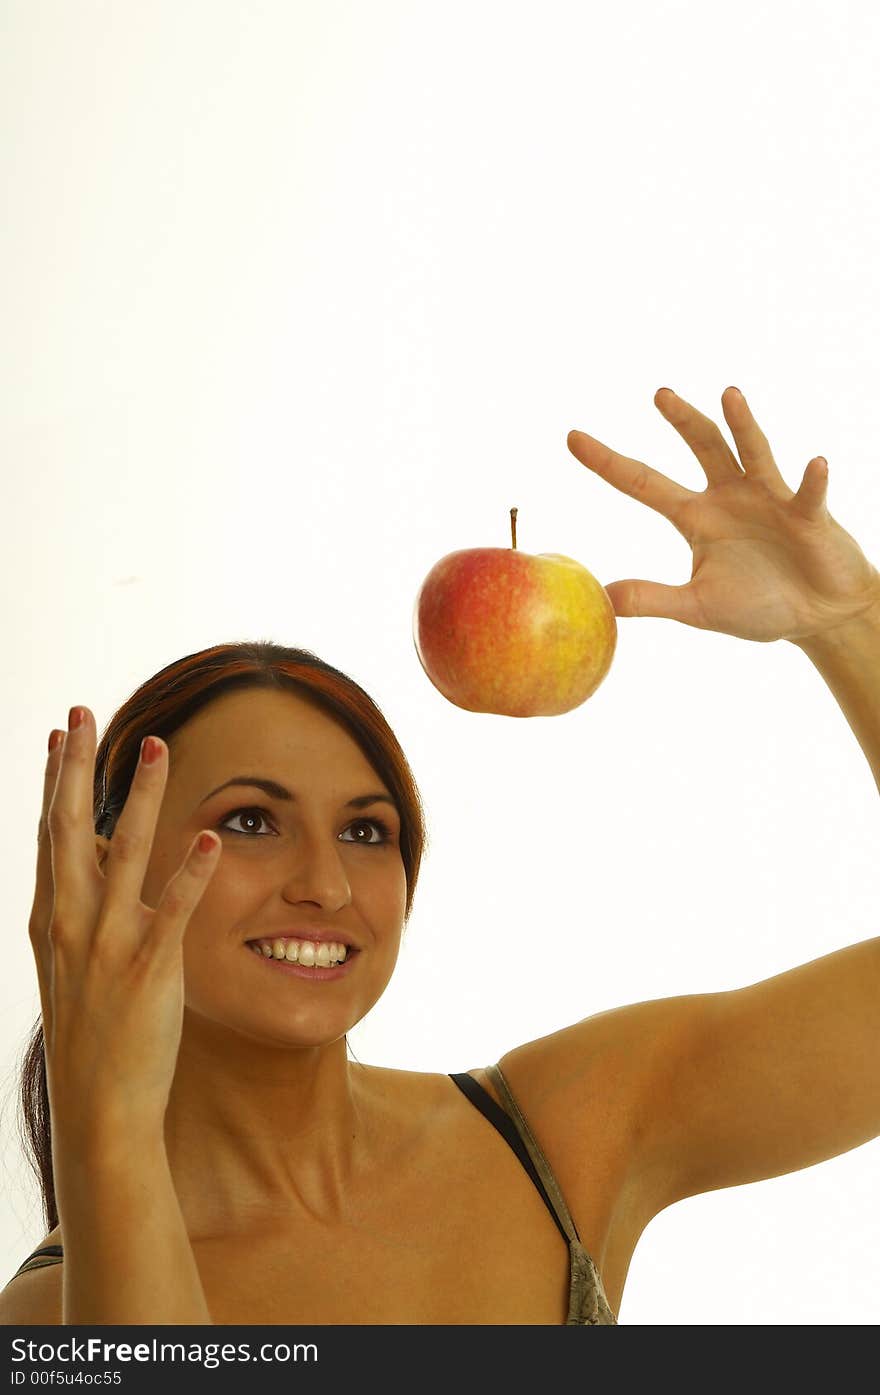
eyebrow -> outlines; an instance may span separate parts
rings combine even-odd
[[[199,807],[222,790],[234,785],[249,786],[259,788],[272,798],[296,803],[297,795],[272,779],[251,775],[238,775],[229,779],[205,796]],[[346,808],[360,809],[376,802],[388,803],[400,816],[400,811],[395,800],[383,792],[374,792],[354,797],[346,804]]]

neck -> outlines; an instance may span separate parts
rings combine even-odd
[[[301,1222],[304,1216],[338,1222],[351,1210],[374,1168],[380,1124],[370,1069],[348,1061],[345,1038],[317,1046],[294,1047],[255,1041],[187,1010],[175,1076],[165,1119],[165,1142],[174,1183],[192,1238],[246,1233]]]

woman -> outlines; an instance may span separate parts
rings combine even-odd
[[[25,1066],[22,1099],[40,1176],[49,1233],[0,1296],[4,1323],[433,1324],[614,1324],[633,1250],[648,1221],[679,1199],[804,1168],[863,1144],[880,1133],[876,1020],[880,940],[868,940],[744,989],[635,1004],[600,1014],[508,1052],[497,1065],[455,1076],[365,1066],[347,1059],[346,1034],[373,1006],[389,983],[412,906],[425,833],[418,790],[402,751],[381,713],[356,683],[307,652],[267,644],[217,646],[172,664],[132,695],[98,742],[92,712],[49,747],[30,930],[43,1009]],[[667,517],[693,548],[693,579],[683,588],[630,579],[607,587],[618,616],[652,615],[761,642],[784,639],[802,649],[831,687],[880,784],[880,575],[826,509],[826,463],[812,459],[796,493],[787,486],[743,397],[730,387],[721,399],[740,461],[713,422],[665,388],[654,401],[703,464],[708,488],[697,494],[579,432],[568,437],[572,453],[609,483]]]

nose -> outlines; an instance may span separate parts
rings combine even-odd
[[[294,852],[282,889],[286,900],[293,902],[308,901],[332,911],[338,910],[351,902],[351,888],[347,872],[339,849],[324,836],[307,837],[302,836]]]

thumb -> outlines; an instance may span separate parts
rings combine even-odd
[[[617,617],[645,617],[673,619],[688,624],[694,624],[693,596],[689,592],[689,585],[673,586],[642,579],[623,579],[608,584],[604,587]]]

